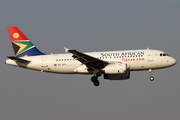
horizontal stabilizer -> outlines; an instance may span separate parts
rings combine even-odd
[[[23,63],[28,63],[32,61],[30,61],[16,57],[12,56],[7,56],[8,58],[16,62],[17,61]]]

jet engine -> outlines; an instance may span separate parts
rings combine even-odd
[[[105,74],[117,74],[126,73],[127,69],[127,64],[125,63],[112,63],[108,65],[103,69],[103,70]]]
[[[130,78],[130,71],[126,71],[125,73],[117,74],[104,74],[104,79],[117,80],[126,80]]]

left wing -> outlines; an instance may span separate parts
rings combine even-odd
[[[72,58],[73,56],[73,58],[78,60],[79,61],[83,64],[84,64],[89,68],[87,69],[92,69],[99,68],[101,69],[104,68],[108,63],[109,65],[108,61],[103,61],[105,60],[98,59],[92,56],[90,56],[88,55],[75,50],[71,50],[67,48],[64,47],[65,51],[65,52],[69,52],[73,54]]]

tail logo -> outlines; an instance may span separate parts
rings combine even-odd
[[[15,39],[19,38],[19,34],[18,33],[14,33],[13,36]]]
[[[26,40],[24,41],[20,40],[22,41],[13,41],[12,43],[14,48],[15,54],[16,55],[17,55],[35,46],[31,43],[31,42]]]
[[[19,43],[12,42],[13,46],[16,46],[16,53],[14,54],[18,55],[27,45],[26,45]]]

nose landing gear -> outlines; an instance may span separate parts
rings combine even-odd
[[[152,69],[149,69],[149,71],[150,79],[149,77],[150,81],[154,81],[154,77],[152,75]]]

